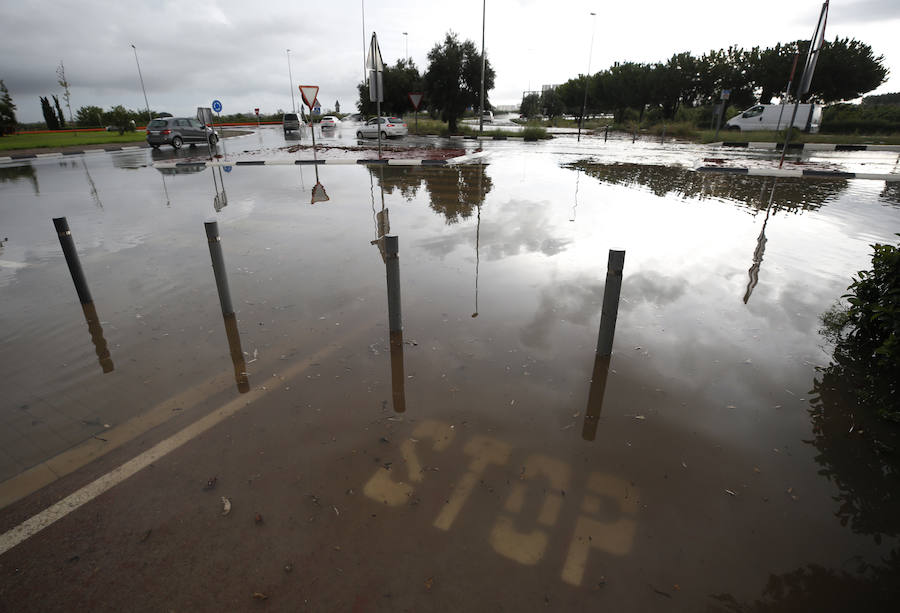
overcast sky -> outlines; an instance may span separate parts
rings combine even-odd
[[[423,73],[427,66],[427,53],[450,29],[481,46],[482,0],[382,0],[278,1],[152,0],[0,0],[0,75],[12,95],[20,122],[41,121],[39,95],[61,94],[55,71],[62,59],[71,85],[72,112],[83,105],[145,107],[132,45],[136,47],[151,109],[192,116],[198,106],[209,106],[214,98],[222,101],[224,113],[290,110],[292,90],[299,106],[298,83],[320,86],[319,102],[329,109],[339,100],[343,111],[355,110],[357,83],[363,79],[363,6],[366,37],[377,32],[385,62],[391,64],[408,53]],[[517,104],[525,90],[562,82],[590,68],[593,73],[621,60],[649,62],[663,60],[679,51],[697,54],[734,44],[747,48],[811,37],[822,4],[819,0],[758,0],[740,3],[705,0],[610,2],[591,0],[487,0],[486,52],[497,73],[495,89],[489,95],[492,104]],[[900,92],[900,0],[833,0],[825,37],[853,37],[871,45],[890,71],[887,82],[874,93]],[[288,48],[294,85],[288,78]]]

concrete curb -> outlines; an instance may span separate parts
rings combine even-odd
[[[711,166],[702,166],[694,169],[698,172],[725,174],[734,174],[752,176],[779,177],[810,178],[857,179],[892,181],[900,181],[900,174],[882,174],[819,170],[793,170],[758,168],[721,167]]]
[[[804,143],[792,143],[788,145],[788,151],[881,151],[900,152],[900,145],[873,145],[849,144]],[[712,143],[712,146],[716,146],[734,148],[757,149],[781,151],[784,147],[783,143],[765,142],[726,142]]]
[[[129,151],[145,149],[148,147],[136,146],[118,146],[120,147],[98,148],[60,152],[21,154],[13,154],[9,156],[0,157],[0,162],[34,159],[52,158],[76,155],[125,151]]]

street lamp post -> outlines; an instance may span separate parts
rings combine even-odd
[[[480,95],[479,118],[479,134],[483,133],[484,101],[485,64],[485,53],[484,49],[485,45],[485,29],[486,7],[486,0],[483,0],[483,20],[482,43],[482,51],[481,82]]]
[[[594,38],[596,21],[596,13],[592,12],[589,14],[593,17],[592,24],[592,33],[589,53],[589,57],[587,73],[585,79],[585,89],[582,110],[578,131],[577,142],[580,142],[580,136],[586,110],[586,105],[587,95],[590,79],[590,67],[592,56],[592,50]]]
[[[148,115],[148,124],[152,119],[151,114],[149,109],[149,105],[144,84],[135,45],[131,44],[133,49],[139,74],[139,77],[142,89],[143,95],[145,99],[145,104]]]
[[[406,47],[406,52],[405,56],[407,60],[407,62],[409,61],[408,44],[408,32],[402,32],[402,33],[405,38]]]
[[[290,53],[290,49],[286,49],[289,72],[289,79],[290,89],[292,101],[292,112],[296,113],[296,109],[294,96],[293,83],[291,71]]]

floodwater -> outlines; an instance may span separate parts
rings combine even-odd
[[[0,609],[29,610],[457,610],[878,610],[897,586],[897,499],[848,462],[854,437],[839,381],[826,380],[831,348],[820,332],[820,317],[844,293],[856,271],[870,267],[871,243],[893,241],[900,224],[900,191],[881,182],[698,175],[686,167],[724,152],[688,145],[559,138],[547,143],[485,143],[488,163],[455,167],[269,166],[160,172],[149,164],[172,153],[140,151],[46,159],[0,166],[0,367],[4,372],[0,474],[4,487],[28,474],[46,487],[31,495],[3,493],[3,532],[99,476],[210,416],[224,416],[126,480],[0,556]],[[610,249],[626,252],[613,349],[609,359],[595,358]],[[80,305],[51,219],[66,216],[94,302]],[[203,222],[216,219],[234,317],[223,316]],[[398,237],[401,332],[390,330],[386,236]],[[821,154],[801,161],[845,168],[894,167],[897,154]],[[271,130],[226,143],[231,155],[287,155]],[[309,204],[317,182],[329,199]],[[743,152],[728,155],[765,162],[765,155]]]

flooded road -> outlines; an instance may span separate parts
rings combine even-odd
[[[453,167],[287,166],[157,170],[151,162],[171,157],[165,150],[97,154],[0,166],[0,328],[3,371],[0,518],[5,533],[62,498],[114,475],[76,510],[1,555],[0,603],[10,610],[459,610],[833,610],[882,605],[886,585],[897,585],[896,500],[844,466],[845,422],[822,423],[823,407],[842,407],[840,381],[823,380],[831,355],[819,322],[860,270],[869,268],[872,242],[892,242],[900,224],[900,192],[883,182],[700,175],[687,168],[698,158],[723,155],[697,145],[609,143],[592,139],[485,143],[488,163]],[[595,358],[610,249],[626,252],[612,355]],[[66,216],[92,298],[89,308],[78,298],[51,219]],[[227,142],[230,157],[295,155],[272,129]],[[800,161],[846,168],[893,168],[896,153],[808,156]],[[221,299],[204,222],[216,219],[232,316]],[[117,466],[143,456],[147,462],[118,478]],[[476,145],[439,141],[435,146],[471,151]],[[329,198],[309,204],[317,182]],[[767,161],[763,154],[743,151],[736,159]],[[396,260],[386,237],[397,236]]]

